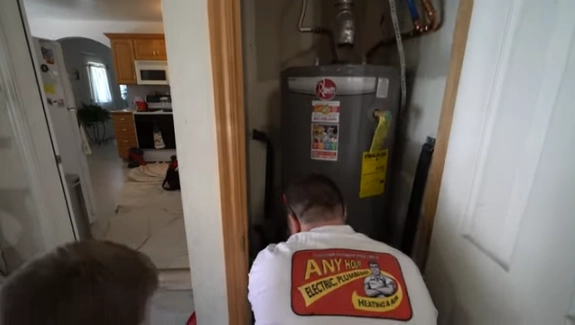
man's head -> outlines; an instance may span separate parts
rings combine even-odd
[[[377,276],[380,274],[380,268],[378,263],[374,261],[370,261],[369,263],[369,267],[371,271],[372,275]]]
[[[292,182],[286,189],[284,193],[284,202],[288,210],[288,219],[290,230],[292,234],[309,230],[312,228],[324,225],[329,225],[344,224],[346,216],[345,206],[342,193],[337,186],[332,180],[325,176],[317,174],[311,174]]]
[[[27,324],[63,325],[82,324],[86,325],[105,324],[137,325],[144,320],[148,301],[158,287],[157,270],[149,258],[143,254],[127,247],[109,242],[97,241],[82,241],[64,245],[27,263],[15,273],[10,276],[0,289],[0,324]]]

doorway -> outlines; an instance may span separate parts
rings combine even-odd
[[[224,41],[232,35],[237,39],[239,32],[239,10],[236,5],[217,3],[211,5],[210,17],[215,21],[230,21],[226,24],[219,24],[212,34],[212,61],[218,63],[214,68],[217,125],[222,128],[220,141],[242,145],[243,140],[248,147],[247,162],[247,179],[232,176],[233,182],[222,183],[225,193],[235,200],[230,203],[222,201],[222,206],[228,206],[235,214],[221,218],[235,227],[236,234],[226,246],[227,268],[236,270],[244,267],[244,261],[236,259],[245,245],[240,231],[244,226],[236,223],[249,219],[249,228],[259,226],[266,235],[271,233],[286,237],[285,233],[275,231],[283,221],[282,209],[272,210],[273,216],[266,214],[266,194],[273,193],[272,198],[277,201],[282,187],[280,180],[281,154],[276,155],[275,164],[266,166],[266,144],[251,138],[257,131],[264,131],[279,148],[282,122],[279,118],[282,104],[280,93],[280,71],[291,66],[313,66],[319,57],[319,64],[328,63],[332,56],[329,37],[300,34],[294,27],[300,16],[300,3],[289,2],[271,7],[264,1],[242,1],[242,44]],[[398,137],[400,141],[400,152],[396,153],[395,170],[392,174],[393,185],[390,189],[397,203],[388,220],[389,245],[400,246],[419,155],[428,135],[438,136],[437,146],[443,149],[433,158],[434,164],[430,172],[434,176],[426,185],[430,190],[424,203],[428,206],[438,199],[431,194],[438,191],[450,124],[465,45],[467,29],[472,6],[470,1],[444,1],[436,3],[440,28],[436,32],[405,41],[407,73],[407,108]],[[394,35],[380,29],[381,13],[385,12],[388,2],[357,1],[359,9],[368,24],[357,30],[362,36],[360,48],[371,53],[374,64],[398,65],[397,50],[392,43],[378,47],[379,54],[368,49]],[[316,3],[314,8],[310,1],[307,19],[316,27],[332,24],[333,9],[325,9]],[[236,303],[245,296],[245,278],[236,272],[227,287],[234,295]],[[430,234],[431,228],[422,231],[421,224],[416,223],[417,238],[425,238],[415,243],[415,247],[426,247],[425,233]],[[220,167],[220,172],[236,172],[243,162],[235,154],[236,161]],[[249,201],[248,219],[244,219],[242,206],[244,182],[247,186]],[[266,172],[271,167],[275,170],[271,188],[265,186]],[[362,64],[361,57],[348,53],[348,58],[356,64]],[[405,3],[401,2],[397,9],[401,14],[409,16]],[[271,217],[277,217],[269,231],[264,228]],[[225,146],[220,153],[220,158],[233,151]],[[377,5],[381,11],[372,10],[368,3]],[[245,115],[247,130],[245,128],[239,115]],[[434,211],[428,210],[425,218],[432,218]],[[245,112],[237,112],[245,100]],[[239,71],[244,77],[244,83],[238,81]],[[459,28],[454,39],[457,19]],[[304,127],[302,133],[309,134],[308,128]],[[237,192],[229,191],[230,185]],[[423,251],[421,262],[426,259]],[[254,250],[262,249],[265,243]],[[311,142],[301,145],[308,146]]]
[[[3,273],[8,274],[32,257],[65,242],[92,238],[113,241],[143,252],[151,258],[160,272],[160,289],[152,302],[151,323],[175,322],[184,323],[194,311],[186,237],[184,226],[181,195],[177,187],[163,182],[168,168],[177,169],[176,151],[167,72],[163,81],[142,83],[135,76],[136,60],[160,62],[167,66],[163,41],[163,26],[159,1],[148,1],[135,11],[113,1],[99,3],[100,7],[76,6],[72,9],[60,3],[30,0],[2,3],[2,36],[3,64],[2,89],[14,89],[12,93],[1,93],[8,104],[2,112],[2,120],[9,124],[4,128],[2,154],[11,157],[10,166],[18,173],[10,172],[2,180],[2,198],[1,220],[3,232],[0,241],[3,259]],[[118,74],[118,54],[113,52],[115,43],[103,33],[125,34],[132,45],[138,43],[140,52],[130,47],[133,80],[119,79]],[[159,56],[152,58],[144,57],[149,43],[161,49],[152,49]],[[138,146],[149,138],[153,139],[151,148]],[[137,111],[136,102],[143,102],[147,109]],[[76,21],[67,17],[83,18]],[[127,33],[136,30],[142,33]]]

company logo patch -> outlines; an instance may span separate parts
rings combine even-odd
[[[404,278],[399,264],[396,258],[389,254],[355,250],[339,249],[328,249],[326,250],[309,250],[296,252],[293,256],[292,266],[291,302],[294,313],[304,316],[348,316],[363,317],[409,321],[412,316],[412,309]]]
[[[317,83],[316,88],[316,96],[322,100],[329,100],[336,96],[336,86],[335,82],[330,79],[322,79]]]

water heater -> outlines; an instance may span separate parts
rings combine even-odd
[[[283,71],[281,77],[282,96],[281,119],[281,177],[283,186],[295,178],[311,173],[321,173],[333,179],[341,189],[346,200],[348,223],[357,231],[379,240],[386,240],[384,228],[389,211],[389,190],[390,168],[400,100],[400,70],[392,66],[365,65],[333,65],[290,68]]]

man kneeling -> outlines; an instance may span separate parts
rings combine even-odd
[[[342,193],[331,179],[320,175],[310,175],[291,184],[286,190],[283,198],[287,210],[289,228],[292,234],[286,242],[270,245],[259,253],[251,269],[249,279],[249,297],[257,324],[328,324],[333,325],[358,324],[395,324],[399,322],[406,324],[436,324],[437,313],[425,284],[417,267],[410,258],[394,248],[356,232],[346,224],[346,210]]]

